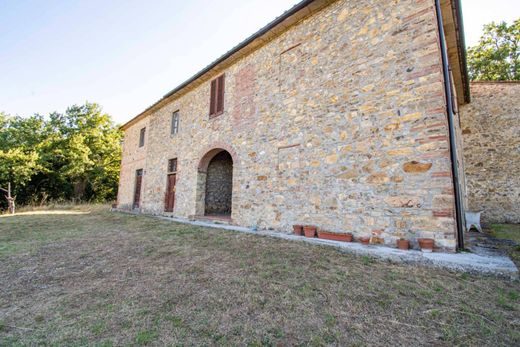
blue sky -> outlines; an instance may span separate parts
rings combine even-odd
[[[0,110],[9,114],[30,115],[35,113],[46,114],[53,111],[64,111],[67,106],[88,101],[100,103],[106,112],[112,115],[121,124],[130,119],[241,41],[295,4],[299,0],[223,0],[215,1],[195,0],[187,1],[165,0],[90,0],[86,1],[22,0],[0,0]],[[491,21],[505,20],[509,22],[520,16],[520,0],[462,0],[467,42],[470,46],[478,41],[482,25]]]

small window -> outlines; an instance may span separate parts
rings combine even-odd
[[[143,147],[145,142],[145,138],[146,128],[142,128],[140,131],[139,143],[139,147]]]
[[[223,113],[224,109],[224,99],[225,79],[224,74],[214,79],[211,83],[210,100],[210,110],[209,114],[211,118],[219,115]]]
[[[173,158],[175,159],[169,159],[168,162],[168,173],[175,173],[177,170],[177,158]]]
[[[172,114],[171,125],[171,134],[174,135],[178,133],[179,129],[179,111],[177,111]]]

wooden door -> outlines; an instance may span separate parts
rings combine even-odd
[[[169,174],[167,177],[167,188],[165,196],[165,212],[173,212],[174,208],[175,198],[176,174]]]
[[[135,208],[139,208],[140,206],[140,199],[142,183],[143,170],[141,169],[140,169],[136,171],[135,189],[134,194],[134,200],[133,207]]]

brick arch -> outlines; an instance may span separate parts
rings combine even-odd
[[[207,172],[208,165],[215,156],[223,151],[227,151],[231,156],[233,162],[233,166],[237,167],[238,161],[238,157],[235,150],[230,146],[222,142],[216,142],[204,148],[199,155],[200,159],[198,166],[198,172],[205,173]]]
[[[198,171],[197,177],[195,201],[195,215],[202,216],[206,215],[206,194],[208,171],[208,167],[213,158],[219,154],[219,153],[226,152],[231,156],[232,173],[231,212],[230,210],[232,216],[234,210],[233,205],[234,198],[236,191],[236,183],[234,185],[236,169],[239,162],[239,158],[235,150],[228,144],[220,142],[215,142],[203,149],[199,154],[200,160],[197,167]]]

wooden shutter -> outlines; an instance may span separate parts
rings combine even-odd
[[[224,96],[225,86],[224,75],[222,75],[211,81],[210,109],[210,116],[216,116],[222,114],[224,110]]]
[[[216,111],[216,99],[217,85],[217,81],[216,79],[211,82],[210,102],[210,116],[215,115]]]
[[[165,212],[173,212],[174,208],[175,200],[175,195],[176,175],[174,174],[170,174],[167,178],[167,189],[165,199]]]
[[[225,91],[224,82],[224,75],[221,75],[217,80],[217,87],[218,85],[217,92],[217,98],[216,113],[219,114],[223,113],[224,109],[224,89]]]
[[[136,171],[135,185],[134,194],[134,205],[133,203],[134,208],[139,208],[140,206],[140,201],[141,189],[142,183],[143,169],[140,169]]]

